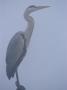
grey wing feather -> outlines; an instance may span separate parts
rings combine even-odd
[[[22,57],[24,57],[24,53],[23,55],[24,51],[24,46],[25,48],[24,43],[24,39],[20,34],[16,34],[11,40],[9,44],[7,49],[6,60],[6,67],[7,75],[10,80],[11,76],[14,76],[14,74],[16,70],[15,70],[18,66],[20,64],[19,60],[23,61],[22,60]]]

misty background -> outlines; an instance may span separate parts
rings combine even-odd
[[[15,84],[16,78],[15,77],[9,81],[6,75],[6,62],[5,64],[6,53],[7,47],[10,40],[15,33],[19,31],[23,31],[26,29],[27,25],[23,15],[26,8],[30,5],[50,5],[51,7],[47,9],[44,9],[33,13],[32,12],[31,17],[32,15],[35,21],[35,25],[33,33],[31,40],[26,56],[23,61],[20,65],[18,69],[19,73],[19,77],[21,84],[25,86],[26,88],[26,90],[67,90],[67,0],[0,0],[0,90],[16,90],[16,88]]]

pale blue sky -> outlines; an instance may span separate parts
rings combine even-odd
[[[0,0],[0,90],[14,90],[16,89],[15,84],[15,78],[14,78],[9,81],[7,77],[6,78],[6,73],[5,66],[6,68],[5,59],[7,46],[10,40],[15,33],[19,31],[24,31],[26,28],[26,23],[23,16],[24,11],[26,8],[27,7],[32,4],[37,5],[48,5],[52,6],[51,8],[43,10],[41,10],[32,14],[32,15],[35,20],[35,25],[34,30],[29,47],[27,54],[24,60],[20,65],[18,71],[19,69],[19,75],[21,84],[23,84],[26,88],[26,90],[67,90],[67,0],[30,0]]]

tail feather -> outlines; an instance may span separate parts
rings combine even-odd
[[[12,78],[10,77],[14,77],[14,76],[12,72],[11,67],[10,69],[7,65],[6,69],[6,73],[9,80]]]

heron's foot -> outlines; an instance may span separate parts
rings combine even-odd
[[[24,86],[21,85],[18,87],[17,88],[16,90],[26,90]]]

